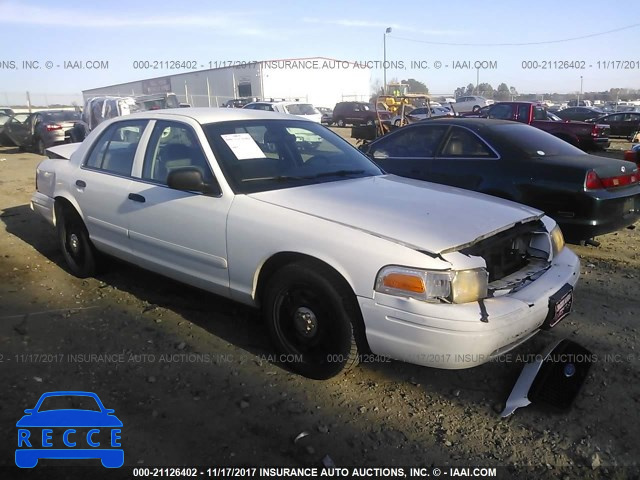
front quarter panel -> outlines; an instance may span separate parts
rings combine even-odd
[[[385,265],[399,265],[444,270],[451,268],[451,264],[436,256],[431,256],[383,238],[377,237],[354,228],[271,204],[239,194],[234,200],[228,219],[227,230],[230,283],[232,297],[247,304],[258,304],[255,294],[260,269],[273,255],[283,252],[291,252],[306,255],[327,263],[340,273],[351,286],[356,295],[371,298],[377,273]]]

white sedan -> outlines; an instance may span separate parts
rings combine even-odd
[[[70,156],[68,144],[37,167],[37,188],[30,206],[57,228],[59,243],[70,272],[80,277],[94,275],[100,254],[108,254],[175,279],[261,309],[275,346],[295,371],[313,378],[329,378],[352,366],[370,352],[422,365],[444,368],[465,368],[480,364],[524,342],[541,329],[551,327],[569,313],[579,270],[579,259],[565,245],[556,222],[535,209],[469,191],[387,175],[343,139],[316,122],[282,114],[249,110],[192,108],[139,113],[101,123]],[[301,130],[322,139],[321,145],[309,148],[295,139]]]

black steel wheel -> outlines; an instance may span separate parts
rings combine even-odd
[[[97,254],[93,245],[90,240],[88,232],[80,216],[70,207],[59,207],[57,210],[57,229],[59,244],[64,258],[71,273],[80,278],[85,278],[93,276],[97,270]]]
[[[288,265],[279,270],[270,280],[265,292],[263,311],[273,343],[280,354],[281,361],[295,371],[307,377],[315,379],[328,379],[358,364],[358,350],[355,333],[361,322],[361,315],[354,295],[346,282],[331,269],[323,265],[310,262],[302,262]]]

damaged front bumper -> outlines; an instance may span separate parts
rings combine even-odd
[[[476,302],[461,304],[435,304],[376,292],[373,298],[358,297],[366,328],[366,337],[373,353],[421,365],[439,368],[456,369],[468,368],[482,364],[516,347],[537,333],[549,314],[549,299],[565,285],[575,286],[579,276],[579,259],[570,249],[564,248],[552,261],[548,269],[533,281],[514,292]]]

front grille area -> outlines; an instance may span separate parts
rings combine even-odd
[[[530,248],[531,240],[535,235],[545,231],[542,221],[536,221],[519,224],[505,231],[483,240],[471,246],[461,250],[462,253],[472,256],[480,256],[485,260],[489,276],[489,282],[499,280],[516,272],[527,266],[531,257]]]

